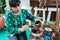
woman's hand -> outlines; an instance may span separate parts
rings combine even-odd
[[[29,26],[30,25],[24,25],[20,30],[20,32],[24,32]]]

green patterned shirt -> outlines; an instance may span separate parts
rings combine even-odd
[[[30,13],[26,10],[25,9],[21,9],[20,15],[14,15],[14,14],[11,10],[7,11],[5,17],[6,27],[8,31],[12,34],[17,34],[18,33],[19,35],[20,31],[19,28],[20,28],[26,24],[26,19],[28,19],[34,22],[35,21],[35,17]]]

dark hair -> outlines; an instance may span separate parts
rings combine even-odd
[[[21,0],[9,0],[9,5],[10,7],[14,7],[19,6],[21,2],[19,1]]]

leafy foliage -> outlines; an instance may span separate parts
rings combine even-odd
[[[5,0],[0,0],[0,14],[3,14],[4,12],[5,5],[3,4],[5,4]]]

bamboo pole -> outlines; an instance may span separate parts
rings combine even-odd
[[[58,0],[56,0],[56,6],[57,10],[56,15],[56,22],[57,26],[56,26],[59,32],[59,13],[58,4]]]
[[[59,18],[59,25],[58,23],[59,27],[60,30],[60,7],[58,10],[59,16],[58,14]]]
[[[57,28],[58,26],[58,20],[59,22],[58,18],[59,20],[58,13],[58,9],[57,0],[56,1],[56,6],[57,10],[56,14],[56,18]]]

